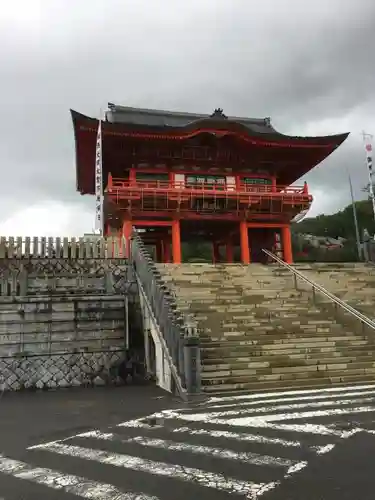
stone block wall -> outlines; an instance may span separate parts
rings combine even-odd
[[[32,238],[0,238],[0,390],[40,389],[86,385],[101,385],[117,381],[117,367],[124,359],[128,322],[128,300],[131,280],[129,276],[123,241],[116,238]]]
[[[123,359],[125,344],[126,313],[124,296],[88,296],[84,297],[70,296],[61,297],[36,296],[32,297],[4,297],[0,302],[0,382],[5,389],[65,387],[69,385],[94,384],[102,384],[111,381],[110,370]]]
[[[33,355],[0,357],[0,391],[5,390],[15,391],[25,389],[52,389],[81,386],[104,385],[118,382],[116,367],[123,361],[123,351],[110,351],[87,352],[46,355]]]

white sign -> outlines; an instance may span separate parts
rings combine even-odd
[[[366,156],[366,160],[368,169],[369,181],[369,192],[373,207],[373,214],[375,220],[375,196],[374,191],[373,168],[373,156],[372,139],[372,135],[363,133],[364,142],[365,144]]]
[[[103,191],[102,187],[103,182],[102,175],[102,126],[100,119],[98,128],[96,146],[95,169],[95,230],[99,232],[102,236],[103,232]]]

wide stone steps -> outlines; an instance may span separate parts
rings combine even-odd
[[[224,369],[209,371],[203,371],[201,376],[203,385],[211,385],[225,383],[229,381],[236,383],[240,379],[247,377],[249,381],[254,377],[258,377],[259,380],[283,380],[291,378],[296,378],[321,377],[338,371],[343,372],[349,372],[352,374],[358,374],[362,373],[367,374],[375,373],[375,361],[367,362],[339,363],[328,364],[288,367],[262,368],[242,368]]]
[[[251,369],[266,368],[274,368],[301,367],[312,365],[316,366],[321,365],[332,365],[338,363],[343,364],[374,362],[375,365],[375,352],[369,354],[357,352],[356,354],[346,356],[340,353],[335,353],[340,355],[335,356],[334,353],[322,353],[325,355],[305,357],[287,357],[279,359],[275,356],[248,357],[248,358],[241,357],[231,358],[204,358],[204,365],[202,369],[205,373],[214,370]]]
[[[320,387],[343,383],[362,383],[375,380],[375,331],[373,336],[363,330],[360,322],[339,308],[337,312],[331,302],[317,292],[315,301],[310,286],[297,280],[299,288],[295,289],[296,280],[290,271],[278,266],[255,264],[248,266],[230,265],[187,264],[175,266],[162,265],[158,266],[167,284],[175,294],[180,311],[193,315],[199,323],[201,339],[202,380],[204,392],[212,394],[287,388]],[[341,265],[331,264],[323,266],[324,271],[319,273],[320,267],[302,264],[300,270],[330,291],[369,315],[374,314],[375,270],[362,265]]]
[[[203,392],[211,396],[215,395],[226,396],[235,394],[270,391],[283,391],[287,389],[309,389],[324,388],[332,386],[336,387],[341,385],[345,386],[350,385],[360,385],[374,383],[374,374],[349,374],[345,372],[344,374],[336,374],[332,376],[328,375],[321,378],[295,379],[290,380],[268,381],[263,381],[259,380],[237,383],[230,383],[218,385],[206,386],[203,387]]]
[[[261,345],[266,346],[292,344],[298,348],[299,345],[316,344],[322,345],[327,343],[336,345],[337,344],[343,345],[345,343],[349,343],[353,346],[357,344],[360,345],[368,345],[369,342],[365,336],[359,336],[346,334],[341,336],[335,335],[323,335],[308,337],[301,334],[300,336],[294,335],[285,336],[281,337],[276,335],[266,335],[260,336],[250,335],[246,332],[242,334],[238,332],[232,332],[232,334],[222,335],[222,332],[215,336],[208,337],[204,336],[201,337],[201,345],[213,345],[218,342],[223,343],[229,347],[228,342],[247,342],[251,345]]]
[[[269,353],[277,353],[280,351],[289,351],[294,349],[298,352],[298,349],[318,348],[344,347],[349,344],[351,347],[360,346],[369,346],[374,344],[370,344],[367,339],[343,340],[332,340],[328,338],[317,339],[313,338],[309,339],[301,339],[299,342],[291,338],[276,342],[270,341],[259,341],[243,337],[241,338],[232,340],[225,338],[213,339],[209,341],[202,340],[201,344],[203,348],[208,346],[215,347],[215,346],[226,347],[229,351],[231,348],[236,346],[241,347],[244,351],[257,350],[267,351]]]
[[[360,345],[354,349],[350,348],[338,351],[334,350],[323,352],[318,350],[309,352],[285,353],[271,354],[267,353],[263,355],[251,355],[251,353],[244,353],[240,352],[234,353],[230,352],[218,358],[218,353],[214,352],[209,357],[203,350],[203,369],[211,365],[225,364],[229,366],[236,366],[244,363],[247,365],[253,364],[261,366],[298,366],[306,364],[315,364],[336,362],[338,359],[340,363],[343,359],[362,361],[368,361],[375,358],[375,346],[370,349],[361,349]]]
[[[252,383],[254,385],[258,382],[274,382],[276,386],[286,381],[294,383],[305,380],[332,379],[338,379],[350,376],[370,376],[374,377],[375,373],[375,367],[369,367],[367,368],[358,369],[342,368],[316,371],[318,370],[295,372],[260,374],[258,373],[250,374],[221,376],[214,379],[202,379],[203,391],[216,385],[216,390],[220,390],[225,386],[247,385]]]
[[[208,357],[203,352],[202,361],[204,367],[213,362],[217,363],[218,361],[222,363],[229,362],[234,366],[239,360],[246,360],[249,362],[265,362],[277,366],[298,366],[304,363],[316,363],[316,364],[325,362],[326,359],[331,359],[350,358],[355,356],[356,360],[360,361],[364,360],[375,359],[375,346],[357,346],[354,348],[348,345],[347,349],[343,348],[338,351],[336,347],[327,348],[323,351],[319,348],[310,348],[307,352],[303,349],[295,351],[288,350],[273,352],[269,352],[255,351],[251,352],[247,351],[243,352],[241,350],[224,353],[222,357],[218,358],[218,352],[212,353],[212,356]],[[367,351],[371,351],[370,355]]]

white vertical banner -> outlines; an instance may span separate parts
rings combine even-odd
[[[101,235],[103,235],[103,182],[102,159],[102,121],[100,116],[97,134],[96,146],[95,165],[95,230]]]
[[[369,190],[370,198],[372,202],[374,220],[375,218],[375,198],[374,189],[373,166],[373,151],[372,142],[373,136],[370,134],[363,133],[363,137],[365,146],[366,154],[366,161],[368,170],[369,180]]]

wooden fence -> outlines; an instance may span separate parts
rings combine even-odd
[[[124,258],[127,256],[126,245],[126,241],[124,237],[106,237],[87,236],[79,238],[55,237],[0,237],[0,259],[17,259],[26,258],[41,259],[52,258],[75,259],[83,259]]]

